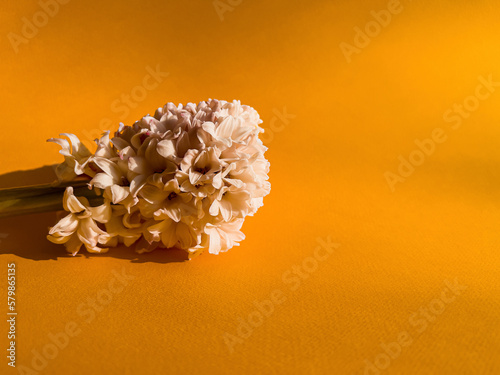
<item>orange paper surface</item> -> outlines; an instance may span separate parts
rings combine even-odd
[[[212,98],[242,101],[258,110],[264,122],[272,189],[259,212],[242,226],[247,239],[227,253],[217,256],[206,254],[187,262],[183,252],[175,251],[138,255],[126,248],[112,249],[108,254],[67,256],[63,247],[46,241],[47,230],[57,221],[55,212],[0,220],[0,298],[3,314],[7,313],[7,267],[16,263],[16,369],[8,367],[8,322],[1,324],[2,355],[0,374],[500,374],[499,230],[500,222],[500,98],[499,5],[493,1],[229,1],[75,1],[22,1],[3,3],[0,28],[1,187],[54,181],[52,165],[62,161],[58,146],[44,141],[66,131],[77,135],[88,145],[105,130],[115,130],[120,122],[130,124],[169,101],[186,104]]]

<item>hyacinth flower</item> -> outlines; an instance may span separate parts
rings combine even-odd
[[[178,248],[187,251],[190,258],[206,250],[213,254],[224,252],[239,244],[245,237],[241,230],[245,217],[254,214],[263,204],[263,199],[271,190],[268,175],[270,165],[263,155],[267,149],[258,137],[263,131],[258,113],[252,108],[237,101],[232,102],[209,100],[198,104],[176,105],[169,103],[130,126],[121,125],[111,138],[110,130],[96,140],[97,148],[93,154],[74,134],[63,133],[61,138],[48,139],[60,146],[65,161],[56,167],[57,182],[50,185],[0,190],[0,217],[48,211],[64,210],[67,214],[50,229],[47,238],[51,242],[64,245],[69,253],[75,255],[83,248],[92,253],[103,253],[118,245],[133,246],[140,253],[160,248]]]

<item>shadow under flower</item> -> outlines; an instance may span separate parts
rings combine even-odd
[[[56,260],[60,258],[74,258],[66,252],[64,246],[51,243],[46,238],[50,227],[56,224],[58,220],[56,212],[43,213],[5,218],[0,218],[0,233],[4,234],[0,240],[0,254],[12,254],[24,258],[34,260]],[[188,261],[188,257],[185,251],[177,249],[159,249],[149,253],[140,254],[136,253],[133,246],[129,248],[123,245],[111,249],[107,253],[99,254],[90,254],[83,248],[76,257],[96,258],[101,257],[110,257],[127,260],[133,263],[144,263],[148,262],[167,263]],[[34,170],[18,171],[0,175],[0,188],[32,185],[50,183],[56,179],[53,166],[46,166]]]

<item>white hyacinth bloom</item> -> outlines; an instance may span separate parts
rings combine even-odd
[[[155,111],[154,116],[146,116],[130,126],[121,125],[112,138],[109,131],[96,141],[97,149],[93,155],[73,134],[62,134],[70,139],[49,139],[61,146],[65,161],[56,169],[60,181],[70,181],[77,177],[87,178],[90,188],[102,195],[105,204],[97,207],[90,207],[86,198],[74,197],[72,188],[67,189],[64,198],[64,209],[70,213],[51,229],[48,237],[52,242],[65,244],[69,252],[76,254],[83,244],[89,252],[103,252],[108,249],[103,246],[116,246],[119,242],[129,246],[135,245],[138,252],[150,251],[156,248],[182,248],[192,255],[206,251],[215,254],[226,251],[245,238],[240,230],[246,216],[252,216],[263,203],[263,197],[270,193],[269,163],[264,156],[266,148],[257,136],[263,131],[257,111],[237,101],[232,102],[209,100],[198,104],[176,105],[169,103]]]

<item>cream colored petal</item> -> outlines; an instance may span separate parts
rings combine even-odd
[[[214,227],[210,227],[208,224],[206,229],[205,230],[205,234],[206,232],[209,236],[209,247],[208,249],[209,253],[214,254],[218,254],[221,250],[221,240],[220,236],[218,232]]]
[[[143,233],[143,236],[145,240],[149,243],[160,243],[161,239],[160,232],[150,232],[147,230],[146,229]]]
[[[139,150],[143,144],[143,143],[148,136],[147,133],[148,133],[148,129],[141,129],[141,131],[133,136],[131,137],[130,144],[137,150]]]
[[[128,162],[129,157],[133,157],[137,156],[135,151],[132,147],[128,146],[124,148],[119,152],[119,156],[121,160],[124,160]]]
[[[233,214],[232,207],[231,203],[224,199],[223,199],[219,201],[219,210],[222,215],[224,221],[228,221],[232,218]]]
[[[158,143],[156,147],[157,151],[162,157],[167,158],[175,157],[176,155],[176,148],[174,142],[171,140],[163,140]]]
[[[217,189],[221,189],[224,183],[223,182],[223,174],[221,173],[217,173],[219,174],[215,175],[212,181],[212,185]]]
[[[80,161],[92,155],[92,154],[83,143],[81,143],[77,136],[73,134],[69,133],[63,133],[59,135],[62,135],[68,137],[70,141],[71,145],[71,154],[75,157],[77,161]]]
[[[91,212],[92,218],[92,219],[97,221],[101,223],[105,223],[109,221],[111,217],[112,213],[112,210],[109,204],[110,203],[106,203],[96,207],[88,207],[87,209]]]
[[[216,138],[216,128],[214,123],[212,122],[206,122],[202,124],[202,129],[213,137]]]
[[[193,185],[197,185],[200,180],[203,176],[204,175],[200,173],[191,169],[189,172],[189,182]]]
[[[235,127],[235,122],[233,117],[229,116],[223,120],[218,126],[216,130],[216,134],[218,138],[222,138],[226,139],[231,138],[231,136]]]
[[[113,185],[109,188],[110,190],[112,202],[113,204],[117,204],[121,202],[127,198],[129,196],[130,192],[130,188],[117,185]]]
[[[140,212],[138,210],[131,213],[126,213],[123,217],[123,223],[124,227],[129,229],[140,228],[142,225],[142,218]]]
[[[101,157],[108,159],[113,158],[111,157],[116,157],[117,155],[115,151],[111,146],[110,137],[109,138],[110,132],[111,131],[107,131],[98,139],[96,139],[97,147],[96,151],[94,155],[94,156]]]
[[[179,193],[180,189],[178,180],[176,179],[171,179],[173,180],[169,180],[164,186],[163,190],[166,192],[172,192]]]
[[[188,133],[184,132],[177,138],[176,145],[176,155],[180,158],[186,157],[185,156],[186,152],[189,150],[190,146],[189,136]]]
[[[186,224],[181,222],[176,225],[176,232],[177,240],[179,244],[182,249],[186,249],[196,245],[196,240],[195,242],[196,235],[194,231],[190,226]]]
[[[181,209],[178,207],[169,207],[167,206],[155,212],[154,216],[158,219],[164,219],[167,217],[171,219],[176,222],[180,221],[182,216],[181,213]]]
[[[73,213],[70,213],[59,221],[56,225],[49,230],[49,234],[51,235],[58,234],[59,236],[64,235],[62,236],[67,236],[73,234],[76,230],[78,226],[78,221]]]
[[[111,177],[115,183],[119,183],[122,175],[121,169],[119,168],[117,164],[108,159],[100,157],[94,157],[93,160],[96,165],[105,173]]]
[[[168,228],[168,223],[169,225],[170,220],[164,220],[160,222],[156,222],[155,224],[147,226],[147,232],[151,233],[152,234],[160,234]]]
[[[168,174],[170,175],[176,173],[178,170],[178,165],[174,162],[170,160],[166,160],[165,162],[164,171],[162,174],[166,175]]]
[[[168,248],[174,247],[177,241],[175,230],[175,224],[171,219],[167,219],[158,223],[147,228],[148,232],[155,236],[160,236],[162,243]]]
[[[73,191],[73,187],[70,186],[66,188],[63,198],[63,206],[66,211],[74,213],[78,213],[83,211],[87,208],[74,196]]]
[[[159,171],[164,169],[166,162],[166,158],[161,155],[157,152],[158,139],[154,138],[149,141],[145,154],[145,157],[151,170],[155,171]]]
[[[153,170],[151,169],[149,164],[145,157],[140,156],[136,156],[134,157],[130,157],[128,160],[128,168],[133,172],[142,175],[149,175],[153,173]]]
[[[111,141],[111,142],[116,148],[118,151],[125,149],[125,148],[130,146],[130,144],[125,140],[119,137],[114,137]]]
[[[88,172],[90,174],[94,173],[93,172],[89,167],[88,169],[88,163],[90,159],[90,157],[85,157],[87,158],[79,159],[81,160],[75,162],[74,171],[76,175],[81,175]]]
[[[112,238],[117,239],[119,236],[121,241],[127,246],[130,246],[142,236],[142,230],[135,228],[134,229],[126,228],[123,224],[123,216],[116,216],[111,219],[106,225],[106,231]],[[109,246],[115,246],[117,245],[112,245],[113,241],[109,241],[103,244]]]
[[[74,256],[78,253],[83,243],[80,241],[77,235],[73,235],[65,244],[66,251],[70,253]]]
[[[93,178],[90,183],[90,186],[94,187],[94,186],[101,189],[105,189],[114,185],[116,183],[115,182],[112,177],[105,173],[101,172],[101,173],[96,174]]]
[[[245,185],[241,180],[235,179],[225,179],[226,182],[237,188],[243,188]]]
[[[46,238],[51,242],[55,244],[64,244],[70,240],[71,236],[61,236],[57,233],[53,235],[47,235]]]
[[[109,250],[109,248],[102,248],[98,246],[92,246],[86,243],[84,243],[84,244],[86,248],[89,253],[107,253]]]
[[[213,201],[209,209],[209,212],[211,216],[216,216],[219,214],[220,208],[220,201],[216,199],[216,200]]]
[[[198,155],[199,151],[193,149],[189,149],[186,153],[183,159],[180,164],[180,168],[183,172],[187,173],[193,164],[195,159]]]
[[[77,231],[78,236],[82,242],[86,245],[93,247],[97,246],[99,239],[101,235],[107,236],[107,233],[100,229],[91,218],[80,220],[80,224]]]
[[[84,158],[92,155],[92,153],[88,150],[86,146],[80,142],[79,138],[75,135],[70,133],[64,133],[60,134],[60,135],[68,137],[70,139],[72,151],[72,155],[73,155],[78,159]]]
[[[123,239],[123,243],[128,247],[132,246],[141,236],[141,234],[135,234],[137,235],[132,235],[124,236]]]
[[[62,149],[58,152],[65,156],[72,156],[71,151],[70,145],[68,141],[64,139],[56,138],[51,138],[46,141],[48,142],[52,142],[58,144]]]
[[[169,193],[164,191],[153,185],[147,184],[145,184],[143,188],[142,188],[140,192],[140,196],[146,200],[148,202],[152,204],[163,201],[164,200],[168,197]]]
[[[221,205],[231,211],[231,216],[237,218],[241,218],[245,216],[249,210],[250,206],[250,201],[251,197],[249,193],[244,190],[229,192],[221,201]]]
[[[233,130],[232,137],[232,139],[238,141],[244,139],[250,135],[253,131],[254,127],[247,126],[243,125],[241,119],[236,119],[236,124]]]
[[[139,175],[132,180],[130,184],[130,192],[132,196],[136,196],[137,194],[142,188],[146,183],[147,179],[147,177],[143,175]]]

